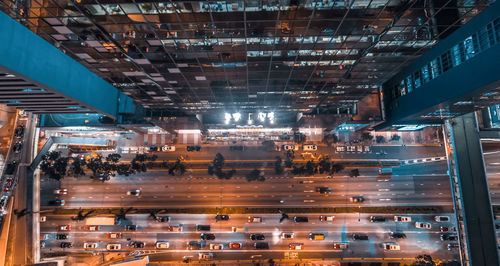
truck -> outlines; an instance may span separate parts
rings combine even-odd
[[[392,175],[392,168],[379,168],[378,171],[379,175]]]
[[[109,217],[94,217],[86,218],[86,225],[115,225],[115,217],[113,216]]]

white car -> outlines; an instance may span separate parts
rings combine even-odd
[[[83,248],[88,249],[94,249],[98,248],[98,243],[87,243],[87,242],[83,244]]]
[[[317,150],[317,146],[315,145],[309,144],[305,144],[307,145],[303,145],[303,150],[306,151],[315,151]]]
[[[302,243],[290,243],[289,245],[289,249],[292,250],[302,250],[304,248],[304,244]]]
[[[411,222],[411,217],[407,216],[394,216],[394,221],[399,222]]]
[[[248,218],[248,222],[251,223],[260,223],[262,222],[262,218],[261,217],[257,217],[249,216]]]
[[[107,250],[120,250],[121,248],[121,244],[108,244],[106,247]]]
[[[169,247],[169,242],[167,241],[157,241],[156,244],[156,248],[159,249],[168,249]]]
[[[209,246],[210,248],[210,250],[220,250],[224,249],[224,245],[222,243],[216,244],[211,243]]]
[[[400,248],[399,244],[391,242],[384,242],[386,243],[381,243],[381,247],[385,250],[400,250]]]
[[[176,150],[176,147],[174,146],[170,146],[166,145],[161,147],[161,151],[166,152],[172,152]]]
[[[298,150],[298,146],[292,145],[283,145],[282,147],[284,148],[282,149],[286,151],[291,150]]]
[[[202,260],[208,260],[213,258],[213,253],[199,253],[199,259]]]
[[[281,236],[282,239],[293,239],[294,237],[294,233],[282,233]]]
[[[415,226],[416,228],[431,229],[431,224],[427,222],[415,222]]]
[[[448,216],[435,216],[435,221],[438,222],[448,222],[450,221],[450,217]]]

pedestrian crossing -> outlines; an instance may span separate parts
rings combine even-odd
[[[401,160],[401,164],[405,165],[414,164],[418,164],[431,162],[442,161],[446,160],[446,156],[441,156],[443,157],[434,157],[417,159],[403,160]]]

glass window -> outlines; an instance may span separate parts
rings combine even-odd
[[[427,65],[425,65],[421,70],[423,82],[424,83],[428,82],[430,79],[429,66]]]
[[[416,71],[413,75],[415,88],[419,88],[422,84],[421,76],[421,72],[420,71]]]
[[[453,66],[456,66],[461,64],[462,62],[461,54],[460,52],[460,48],[458,44],[454,46],[453,46],[451,50],[452,56],[452,60]]]
[[[136,14],[141,13],[135,4],[120,4],[120,5],[126,14]]]
[[[444,72],[452,68],[453,66],[452,62],[451,57],[450,51],[447,51],[441,55],[441,60],[442,68],[443,72]]]
[[[470,59],[471,58],[475,55],[476,51],[474,45],[473,39],[472,36],[470,36],[464,40],[463,43],[465,51],[465,56],[466,60]]]
[[[413,91],[413,81],[411,75],[407,77],[406,80],[406,84],[407,92],[410,93]]]
[[[435,59],[430,62],[430,64],[431,78],[433,79],[437,77],[441,74],[440,62],[439,59]]]

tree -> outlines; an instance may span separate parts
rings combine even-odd
[[[373,135],[369,132],[363,132],[361,136],[362,139],[364,140],[371,141],[373,139]]]
[[[401,137],[399,135],[395,134],[391,136],[393,137],[390,139],[396,141],[400,140]]]
[[[106,157],[106,161],[116,163],[118,163],[121,158],[121,155],[119,154],[110,154]]]
[[[328,134],[324,136],[322,142],[328,145],[329,146],[338,142],[338,136],[334,134]]]
[[[379,143],[385,143],[385,138],[384,137],[379,135],[380,136],[376,136],[376,142]]]
[[[360,174],[359,169],[352,169],[350,172],[350,177],[358,177]]]
[[[315,172],[315,163],[311,161],[309,161],[306,163],[305,170],[308,175],[313,175]]]
[[[337,173],[344,169],[344,166],[340,164],[333,164],[331,168],[331,173]]]
[[[272,140],[264,140],[262,143],[262,147],[263,145],[264,150],[269,151],[274,151],[275,149],[275,142]]]
[[[260,171],[256,169],[253,170],[246,175],[247,182],[248,180],[249,182],[254,181],[258,179],[260,174]]]
[[[414,266],[433,266],[437,264],[435,263],[430,255],[425,254],[423,255],[418,255],[415,262],[410,265]]]
[[[282,160],[280,156],[276,156],[276,160],[274,164],[275,169],[275,173],[278,174],[282,174],[284,169],[283,168],[282,164],[283,164]]]

